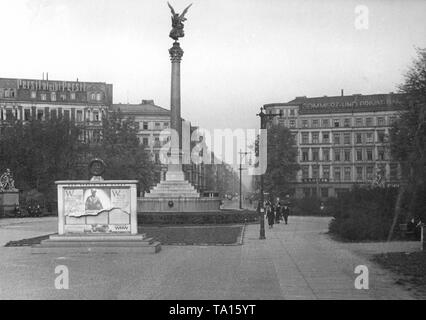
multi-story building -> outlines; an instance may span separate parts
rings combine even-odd
[[[98,140],[102,121],[102,117],[106,114],[112,103],[113,85],[102,82],[90,82],[70,81],[65,81],[37,79],[28,79],[0,78],[0,125],[8,123],[12,120],[30,121],[31,119],[44,120],[51,118],[62,117],[67,118],[82,126],[82,138],[86,141]]]
[[[153,161],[159,166],[160,176],[158,177],[158,181],[165,179],[165,174],[167,170],[167,166],[160,164],[160,149],[167,141],[161,141],[160,135],[161,131],[169,128],[170,124],[170,111],[155,104],[153,100],[142,100],[140,104],[125,104],[121,103],[112,105],[112,110],[121,112],[123,116],[132,117],[139,127],[138,136],[141,144],[142,144],[150,151]],[[192,183],[195,188],[200,192],[204,191],[206,187],[205,170],[205,166],[202,164],[198,165],[192,164],[185,164],[183,168],[187,180]],[[189,122],[182,119],[182,128],[189,127],[191,132],[198,128],[191,126],[190,122]]]
[[[397,117],[399,112],[405,108],[402,94],[385,94],[360,95],[307,98],[299,97],[287,103],[271,103],[264,106],[266,113],[277,115],[268,121],[268,126],[275,124],[280,124],[289,128],[294,135],[298,151],[298,161],[301,167],[293,186],[294,195],[299,198],[306,196],[317,196],[324,198],[335,196],[342,192],[347,191],[356,184],[362,185],[371,184],[375,182],[394,184],[398,183],[403,175],[401,165],[391,160],[389,147],[388,136],[390,127]]]

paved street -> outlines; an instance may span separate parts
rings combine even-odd
[[[207,299],[411,299],[410,293],[395,284],[391,275],[373,264],[362,254],[391,250],[391,246],[383,244],[364,244],[356,246],[334,242],[325,233],[330,218],[290,217],[290,225],[278,224],[272,230],[266,229],[267,240],[258,240],[259,225],[247,225],[242,246],[164,246],[159,254],[66,254],[31,254],[31,248],[0,248],[0,299],[18,298],[23,299]],[[55,218],[0,221],[0,240],[2,245],[9,240],[14,240],[56,232]],[[361,291],[354,288],[355,265],[367,265],[370,273],[370,289]],[[58,264],[67,266],[70,273],[70,290],[58,290],[54,288],[55,268]],[[398,250],[416,250],[416,243],[397,243]]]

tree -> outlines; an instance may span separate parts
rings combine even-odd
[[[25,124],[20,121],[9,122],[6,126],[2,128],[2,133],[0,137],[0,169],[10,168],[14,175],[16,187],[22,190],[36,189],[40,192],[44,194],[46,198],[54,199],[56,194],[55,180],[74,179],[83,178],[84,173],[77,164],[79,157],[85,146],[79,141],[80,129],[70,122],[62,119],[49,119],[51,120],[41,121],[35,120]]]
[[[148,191],[156,181],[156,177],[159,173],[159,169],[152,160],[149,152],[141,145],[137,136],[137,128],[134,119],[130,117],[123,117],[122,112],[111,112],[107,118],[103,119],[103,124],[100,142],[90,146],[90,154],[91,156],[100,158],[105,161],[107,168],[104,177],[106,179],[134,179],[139,181],[139,190],[144,192]]]
[[[264,177],[264,192],[268,193],[271,198],[279,197],[282,198],[290,192],[290,184],[295,181],[296,174],[300,167],[297,162],[297,149],[294,137],[288,128],[280,125],[273,125],[268,129],[267,136],[267,168]],[[258,157],[259,143],[259,139],[257,139],[255,145],[255,152]],[[256,189],[259,189],[259,177],[255,177],[255,185]]]
[[[399,87],[401,93],[405,94],[407,101],[407,109],[401,113],[399,120],[394,124],[390,132],[391,150],[393,158],[401,163],[403,167],[407,169],[404,174],[408,181],[408,185],[404,185],[402,189],[407,189],[412,196],[410,201],[409,210],[413,216],[423,216],[423,222],[426,217],[425,214],[426,204],[424,198],[426,190],[425,184],[426,180],[426,121],[425,117],[426,105],[426,49],[418,49],[416,58],[406,73],[404,78],[404,82]]]

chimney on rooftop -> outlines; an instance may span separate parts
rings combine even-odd
[[[44,80],[44,71],[42,74],[42,80]]]
[[[341,89],[341,95],[343,98],[344,94],[344,89]]]
[[[46,74],[46,79],[48,82],[48,71]]]

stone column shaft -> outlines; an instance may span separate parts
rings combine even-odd
[[[172,48],[169,49],[169,52],[172,66],[171,71],[171,98],[170,102],[171,116],[171,129],[175,130],[178,135],[178,139],[174,139],[172,134],[171,147],[172,158],[173,163],[168,165],[168,172],[166,175],[166,179],[180,180],[184,180],[182,169],[182,132],[181,109],[180,77],[180,63],[184,52],[181,48],[179,42],[174,42]]]

